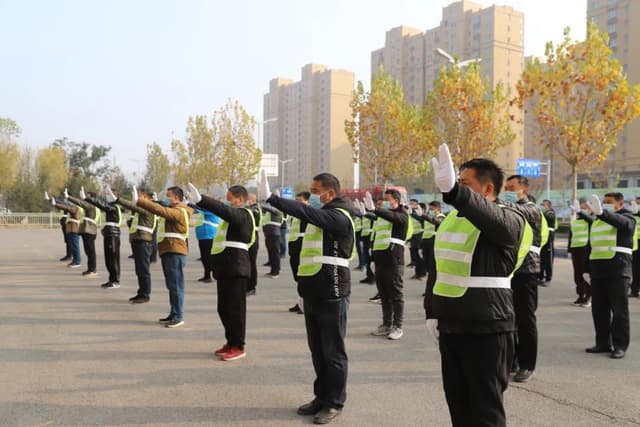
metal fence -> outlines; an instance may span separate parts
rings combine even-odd
[[[25,227],[29,226],[36,227],[46,227],[48,228],[59,227],[59,221],[61,217],[61,214],[52,212],[50,213],[4,213],[0,214],[0,227],[10,226],[11,227]]]

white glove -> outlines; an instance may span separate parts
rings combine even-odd
[[[366,210],[373,211],[375,210],[375,205],[372,198],[371,194],[367,191],[365,194],[364,201],[364,205],[366,209]]]
[[[439,149],[439,159],[432,158],[432,167],[434,171],[435,181],[441,192],[446,193],[450,192],[453,188],[455,186],[456,178],[455,170],[448,146],[446,144],[442,144]]]
[[[54,206],[55,208],[56,202],[55,197],[52,196],[51,198],[51,202],[52,206]]]
[[[584,274],[583,272],[583,276],[582,274],[584,280],[585,280],[589,285],[591,281],[590,274],[585,272]]]
[[[401,194],[401,198],[400,203],[405,206],[409,205],[408,200],[407,194],[406,192],[402,192]]]
[[[112,203],[116,202],[118,198],[115,196],[110,187],[107,187],[106,192],[106,197],[105,195],[106,200],[108,203]]]
[[[426,322],[426,327],[427,329],[434,339],[437,348],[439,348],[439,338],[438,319],[427,319]]]
[[[152,199],[155,203],[156,202],[159,200],[158,197],[157,193],[155,192],[154,191],[152,195]]]
[[[601,203],[599,197],[596,195],[592,195],[590,200],[588,203],[590,208],[593,213],[593,214],[597,216],[602,215],[603,211]]]
[[[267,177],[266,170],[261,168],[257,189],[257,195],[258,199],[264,201],[268,199],[271,195],[269,184]]]
[[[276,196],[276,197],[280,197],[281,196],[280,193],[279,189],[275,189],[277,190],[274,190],[272,194]]]
[[[356,200],[357,206],[362,216],[366,215],[366,208],[363,202],[358,200]]]
[[[86,200],[86,194],[83,186],[82,185],[79,193],[80,199],[84,200],[85,198]]]
[[[66,187],[64,190],[64,196],[65,200],[67,200],[69,196],[67,189]]]
[[[573,213],[575,214],[579,212],[580,212],[580,203],[577,201],[579,200],[573,200],[571,208]]]
[[[191,183],[189,182],[187,185],[186,195],[191,202],[195,204],[199,203],[202,199],[202,197],[200,193],[196,187]]]
[[[45,191],[44,194],[44,199],[48,201],[50,200],[50,198],[47,191]]]
[[[630,205],[630,209],[633,214],[637,214],[639,210],[639,208],[638,204],[634,201],[632,201]]]
[[[138,199],[139,199],[137,189],[138,188],[134,185],[133,184],[132,191],[132,199],[133,203],[137,203]]]

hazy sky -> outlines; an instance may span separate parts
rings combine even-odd
[[[116,162],[129,175],[144,172],[145,144],[156,141],[168,151],[172,136],[183,137],[187,116],[209,113],[230,98],[238,98],[257,119],[262,119],[262,98],[272,77],[298,78],[302,65],[313,62],[354,71],[357,79],[369,80],[370,52],[384,45],[385,32],[395,26],[406,25],[424,30],[439,25],[442,8],[452,0],[231,0],[227,1],[209,0],[0,0],[0,116],[15,119],[23,130],[21,143],[41,148],[60,137],[112,146]],[[509,5],[525,13],[525,54],[543,55],[546,40],[561,40],[563,28],[569,25],[575,38],[584,38],[587,0],[503,0],[495,3]],[[485,7],[494,2],[479,0]]]

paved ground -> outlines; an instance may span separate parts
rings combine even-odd
[[[259,282],[258,294],[248,302],[247,358],[234,362],[221,362],[211,354],[223,341],[223,331],[216,313],[216,287],[197,283],[201,270],[195,253],[190,256],[187,269],[186,326],[170,331],[155,322],[168,313],[168,300],[160,266],[153,265],[154,288],[151,303],[134,307],[125,301],[136,292],[135,278],[127,244],[123,244],[123,288],[106,292],[97,286],[106,278],[101,249],[99,253],[99,279],[82,279],[78,270],[69,271],[57,260],[63,253],[60,230],[0,230],[0,426],[128,425],[133,426],[295,426],[311,424],[311,419],[297,416],[294,408],[311,398],[312,367],[306,343],[302,316],[286,312],[296,299],[288,266],[278,280],[264,279]],[[552,287],[541,289],[539,317],[540,341],[539,367],[532,383],[511,386],[505,395],[510,426],[640,426],[640,351],[636,345],[640,337],[640,300],[632,301],[632,346],[626,359],[615,361],[603,356],[585,354],[583,350],[594,342],[590,311],[570,305],[574,298],[568,259],[559,259]],[[439,354],[425,331],[421,297],[422,283],[406,281],[406,315],[405,338],[396,342],[368,335],[380,322],[380,307],[365,301],[375,292],[372,286],[353,284],[347,344],[350,364],[347,407],[336,425],[353,426],[445,426],[450,423],[441,385]]]

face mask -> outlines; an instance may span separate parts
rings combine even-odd
[[[171,202],[169,198],[166,198],[160,203],[165,206],[170,206],[171,204]]]
[[[224,200],[223,203],[225,206],[230,207],[232,206],[230,201],[226,200]]]
[[[510,191],[506,191],[502,193],[502,198],[506,201],[508,201],[514,203],[518,202],[519,199],[518,194],[517,192]]]
[[[317,194],[311,194],[310,197],[309,202],[310,206],[314,207],[315,208],[320,208],[324,205],[323,204],[321,201],[321,196]]]
[[[603,210],[606,211],[611,212],[615,212],[615,205],[611,204],[603,204],[602,207]]]
[[[383,203],[382,201],[382,205],[381,208],[384,209],[390,210],[391,208],[391,203],[388,201],[384,201]]]

